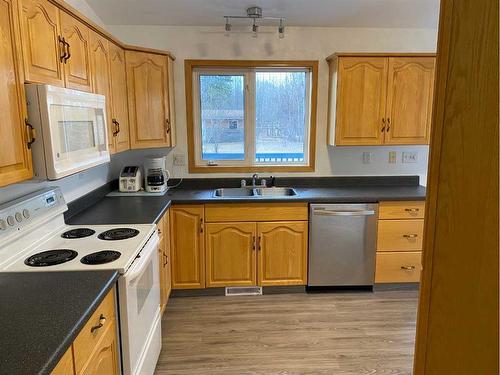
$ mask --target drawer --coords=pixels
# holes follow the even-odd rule
[[[257,203],[227,204],[221,203],[219,204],[209,204],[205,205],[205,216],[206,222],[239,222],[244,221],[248,222],[271,221],[308,221],[308,207],[307,203]]]
[[[112,325],[115,320],[115,308],[114,289],[112,289],[99,306],[82,329],[74,341],[74,358],[76,373],[78,374],[82,370],[95,348],[106,331],[107,326]],[[93,327],[98,327],[101,322],[103,327],[93,329]],[[106,319],[101,321],[101,314]]]
[[[378,227],[377,251],[422,251],[422,241],[424,225],[424,220],[419,219],[417,220],[378,220]]]
[[[376,264],[375,283],[395,283],[416,282],[420,282],[421,264],[421,252],[391,252],[389,253],[377,253],[376,258]]]
[[[379,219],[423,219],[425,211],[425,201],[386,201],[384,202],[380,202],[379,207]]]

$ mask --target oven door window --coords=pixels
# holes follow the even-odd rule
[[[139,280],[136,285],[137,310],[137,315],[140,316],[143,308],[154,285],[154,273],[153,262],[149,262],[147,268],[141,276]]]

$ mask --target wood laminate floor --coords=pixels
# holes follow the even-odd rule
[[[274,375],[315,375],[412,374],[412,369],[417,301],[417,291],[381,291],[373,293],[300,294],[267,295],[252,297],[187,297],[170,299],[162,321],[163,347],[156,370],[156,375],[247,375],[251,374]]]

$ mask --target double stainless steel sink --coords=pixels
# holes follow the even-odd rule
[[[213,196],[219,198],[256,198],[283,197],[292,197],[298,195],[295,189],[287,187],[242,187],[240,188],[220,188],[214,190]]]

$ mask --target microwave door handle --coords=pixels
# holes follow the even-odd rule
[[[140,253],[140,257],[135,259],[131,266],[124,275],[128,284],[132,284],[136,280],[143,274],[152,256],[156,254],[156,250],[159,242],[157,235],[152,235],[156,237],[150,239],[151,243],[149,241]]]

